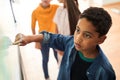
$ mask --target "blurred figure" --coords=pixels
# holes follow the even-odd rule
[[[37,34],[36,33],[35,29],[36,25],[36,22],[38,22],[39,30],[38,32],[40,33],[42,31],[47,31],[52,33],[56,33],[56,29],[57,30],[55,25],[53,21],[53,18],[55,14],[56,10],[58,7],[58,5],[54,5],[50,4],[51,0],[41,0],[41,2],[37,8],[32,12],[32,22],[31,27],[33,35]],[[36,42],[35,46],[37,49],[41,49],[42,55],[42,63],[44,74],[46,80],[50,80],[48,70],[49,53],[49,51],[50,47],[46,44],[41,44],[41,46],[39,42]],[[54,55],[58,63],[57,53],[55,49],[53,49]]]
[[[79,4],[78,6],[78,1],[76,0],[68,0],[70,1],[66,0],[57,0],[61,3],[63,3],[63,6],[59,6],[59,8],[57,10],[53,20],[55,23],[58,30],[58,34],[67,35],[73,35],[74,32],[73,31],[75,30],[75,26],[72,25],[76,24],[77,20],[78,19],[81,12],[80,12],[78,8]],[[59,51],[58,49],[57,53],[58,51],[58,57],[59,65],[60,65],[63,53],[63,51]],[[75,8],[76,12],[72,10],[74,10]],[[75,16],[76,17],[71,17],[71,16]],[[71,5],[72,7],[73,8],[70,7]]]

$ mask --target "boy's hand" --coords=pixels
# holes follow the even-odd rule
[[[13,45],[25,46],[27,43],[28,42],[24,39],[27,38],[22,34],[20,33],[16,35],[15,40],[13,43]]]

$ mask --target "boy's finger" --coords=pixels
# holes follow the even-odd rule
[[[21,40],[16,41],[11,44],[16,45],[17,45],[22,42],[22,38]]]

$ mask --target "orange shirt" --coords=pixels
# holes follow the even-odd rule
[[[38,21],[39,31],[39,32],[44,31],[53,32],[51,33],[56,33],[56,26],[54,22],[53,21],[54,16],[57,8],[58,8],[58,5],[50,5],[50,7],[48,8],[42,8],[40,4],[33,12],[32,15],[32,25],[31,23],[32,27],[31,25],[32,29],[35,29],[36,25],[36,21]]]

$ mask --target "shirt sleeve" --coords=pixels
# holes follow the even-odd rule
[[[42,31],[41,34],[43,34],[44,37],[42,43],[47,44],[49,47],[57,49],[63,51],[65,50],[65,48],[67,45],[70,39],[70,36],[66,36],[59,34],[54,34],[44,31]]]

